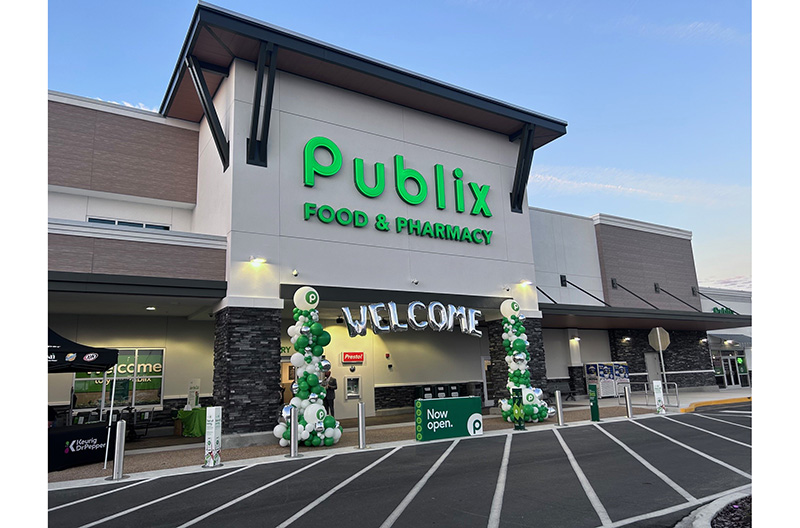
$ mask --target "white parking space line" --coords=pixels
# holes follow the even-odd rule
[[[87,528],[98,525],[123,516],[162,501],[169,499],[211,483],[231,476],[239,472],[253,467],[252,465],[243,467],[220,476],[200,483],[190,487],[159,498],[137,506],[82,526],[81,528]]]
[[[397,507],[382,524],[380,528],[388,528],[392,526],[424,486],[430,478],[449,455],[458,443],[460,439],[456,439],[450,446],[431,467],[422,478],[407,495]]]
[[[691,507],[691,504],[684,503],[652,512],[613,522],[611,525],[605,526],[602,528],[617,528],[641,521],[659,517],[682,510],[688,506]],[[752,486],[752,484],[749,484],[700,498],[697,502],[700,504],[709,503],[724,496],[746,490]]]
[[[724,423],[743,428],[748,429],[752,429],[752,427],[737,423],[726,420],[718,419],[720,418],[715,418],[709,415],[696,413],[690,415],[693,416],[697,416],[701,417],[705,419],[712,420]]]
[[[68,503],[53,507],[46,510],[49,512],[57,510],[74,505],[98,498],[121,491],[143,484],[151,482],[161,477],[160,476],[149,479],[142,480],[129,485],[111,490]]]
[[[631,420],[632,423],[666,439],[671,442],[697,454],[711,461],[728,469],[749,479],[753,479],[751,475],[741,470],[692,447],[687,445],[642,424],[637,420]]]
[[[491,507],[487,528],[497,528],[499,525],[502,508],[505,486],[507,475],[507,467],[509,462],[512,439],[512,434],[508,433],[506,440],[502,460],[495,491]]]
[[[350,483],[360,476],[379,464],[399,450],[403,446],[398,446],[382,457],[353,475],[334,487],[291,517],[279,525],[277,528],[284,528],[290,525],[295,521],[303,516],[336,492]]]
[[[737,414],[743,414],[752,415],[752,411],[748,411],[730,410],[722,410],[718,412],[724,413]]]
[[[690,503],[698,501],[697,499],[681,487],[666,475],[652,465],[646,460],[610,433],[595,423],[593,425],[621,447],[638,461],[646,468],[653,473],[682,496]]]
[[[197,523],[217,513],[270,487],[294,476],[330,458],[335,455],[328,455],[314,462],[271,482],[214,509],[202,515],[183,524],[178,528],[183,528]]]
[[[678,420],[665,416],[661,417],[672,422],[704,432],[711,435],[722,439],[745,447],[752,448],[752,446],[748,444],[741,442],[732,439],[711,431]]]
[[[576,460],[573,454],[560,434],[556,429],[552,429],[561,446],[564,451],[590,502],[594,508],[603,526],[610,526],[612,522],[606,510]]]

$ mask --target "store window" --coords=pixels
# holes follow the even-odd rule
[[[164,349],[119,349],[118,364],[106,372],[105,407],[110,406],[112,389],[114,392],[114,407],[124,407],[133,406],[137,407],[158,406],[163,405],[163,375]],[[90,373],[76,373],[73,382],[76,409],[99,408],[103,395],[103,372],[92,372]],[[116,369],[116,388],[114,389],[114,373]]]
[[[135,222],[119,220],[94,217],[88,217],[87,220],[89,223],[93,223],[109,225],[117,225],[119,226],[152,229],[159,230],[170,230],[170,226],[168,225],[139,222]]]

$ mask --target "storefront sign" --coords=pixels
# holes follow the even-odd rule
[[[481,412],[481,401],[479,397],[469,396],[471,397],[420,399],[415,401],[416,441],[426,441],[466,436],[483,435],[483,424]]]
[[[666,408],[664,398],[662,382],[657,380],[652,381],[656,410],[656,414],[666,414]]]
[[[201,380],[197,378],[190,380],[188,386],[187,402],[185,410],[189,410],[200,407],[200,386]]]
[[[490,186],[464,180],[464,171],[457,167],[451,171],[452,181],[445,177],[445,170],[443,164],[434,164],[432,172],[433,179],[432,192],[437,210],[444,211],[449,207],[458,213],[468,213],[469,217],[492,218],[492,213],[487,201]],[[388,217],[384,214],[376,214],[374,220],[373,227],[379,231],[476,244],[490,245],[493,231],[481,228],[450,224],[402,216]],[[340,148],[331,140],[321,136],[310,139],[304,146],[303,184],[307,187],[315,187],[318,176],[333,177],[339,173],[343,164],[343,158]],[[404,156],[397,154],[394,158],[394,188],[399,199],[406,204],[413,206],[421,204],[429,197],[429,181],[418,171],[405,165]],[[303,208],[303,219],[309,222],[313,217],[325,224],[332,224],[359,229],[370,225],[370,216],[362,210],[305,202]],[[374,186],[366,182],[363,158],[353,158],[353,180],[357,191],[364,197],[372,199],[382,195],[386,186],[386,171],[384,163],[378,162],[374,163]],[[317,150],[327,152],[331,161],[326,165],[319,162],[316,157]],[[452,203],[448,205],[448,195],[452,195]],[[452,185],[452,193],[447,190]]]
[[[344,364],[359,363],[363,363],[364,359],[364,352],[342,352],[342,363]]]
[[[437,301],[432,302],[427,306],[420,301],[412,301],[407,307],[407,323],[399,322],[397,305],[393,302],[383,303],[375,303],[368,306],[360,306],[360,318],[354,319],[349,307],[341,307],[350,337],[365,336],[368,322],[375,334],[390,332],[403,332],[410,328],[417,331],[429,328],[435,331],[447,331],[452,332],[457,321],[462,333],[476,337],[482,337],[482,332],[477,329],[477,319],[482,316],[481,311],[461,306],[445,305]]]
[[[205,463],[202,467],[216,467],[222,465],[221,458],[221,431],[222,407],[208,407],[206,411],[205,457]]]

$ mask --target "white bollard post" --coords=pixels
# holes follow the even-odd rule
[[[120,480],[124,478],[123,472],[124,462],[125,441],[126,431],[126,420],[118,420],[115,439],[115,444],[114,459],[112,476],[106,480]]]
[[[365,406],[364,402],[360,401],[358,404],[358,432],[359,444],[358,449],[365,449],[366,445]]]
[[[555,391],[556,406],[558,421],[558,426],[564,426],[564,420],[562,404],[561,399],[561,393],[560,389]]]
[[[624,392],[626,409],[626,413],[628,418],[633,418],[631,399],[630,387],[626,385],[624,388]]]
[[[298,409],[292,405],[289,423],[288,425],[290,429],[290,454],[284,456],[288,458],[297,458],[303,456],[298,453],[298,444],[299,440],[298,433]]]

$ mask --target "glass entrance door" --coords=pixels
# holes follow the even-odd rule
[[[728,388],[741,386],[741,384],[735,357],[723,357],[722,361],[724,372],[725,383]]]

